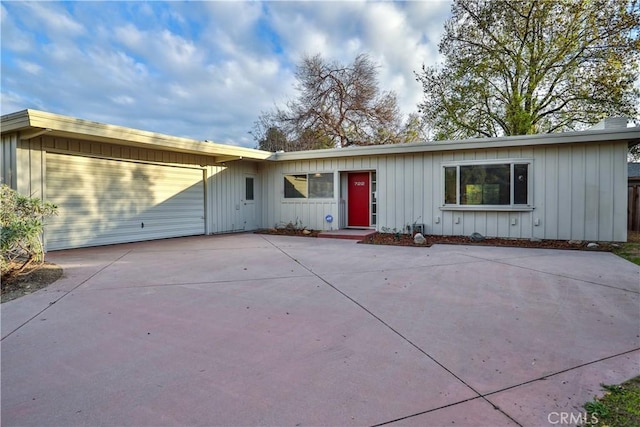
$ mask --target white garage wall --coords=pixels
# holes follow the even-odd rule
[[[259,224],[261,201],[260,187],[257,167],[257,163],[246,161],[229,162],[226,166],[208,166],[207,193],[207,220],[209,233],[222,233],[244,231],[248,231],[255,228],[246,224],[244,199],[245,195],[245,177],[249,175],[255,177],[255,194],[256,220]]]
[[[19,141],[16,134],[9,134],[2,137],[2,180],[14,180],[13,187],[23,194],[46,199],[46,185],[45,181],[46,165],[45,156],[46,152],[94,157],[98,158],[140,161],[154,164],[185,165],[204,169],[206,174],[205,189],[205,202],[206,232],[210,234],[244,230],[242,209],[234,209],[244,196],[244,177],[248,174],[257,174],[257,167],[255,163],[246,161],[229,162],[227,166],[205,166],[214,164],[212,157],[106,144],[96,142],[64,138],[43,136],[26,141]],[[261,207],[258,176],[256,179],[256,208],[258,216]]]
[[[16,188],[17,184],[17,157],[16,159],[18,141],[18,137],[16,133],[12,134],[2,135],[0,143],[0,183],[8,185],[12,188]]]

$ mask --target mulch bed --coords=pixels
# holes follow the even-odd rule
[[[282,228],[272,228],[270,229],[263,229],[255,231],[256,234],[285,235],[288,236],[318,237],[321,231],[315,230],[298,229]],[[305,233],[306,230],[309,233]]]
[[[412,236],[407,234],[381,233],[377,232],[358,243],[366,244],[400,246],[430,247],[434,244],[449,244],[483,246],[519,247],[528,248],[560,249],[571,250],[605,251],[609,252],[620,247],[618,244],[597,242],[598,246],[594,248],[588,248],[589,241],[545,240],[514,239],[498,238],[487,238],[479,242],[473,241],[467,236],[453,236],[425,235],[426,242],[423,244],[416,244]],[[260,234],[312,237],[317,237],[320,231],[308,229],[309,233],[305,235],[304,230],[287,228],[273,228],[255,231]]]
[[[414,243],[413,237],[406,234],[397,235],[392,233],[376,233],[359,243],[368,244],[406,246],[428,247],[434,244],[452,244],[482,246],[520,247],[529,248],[564,249],[598,251],[611,251],[620,246],[609,243],[598,243],[598,247],[592,248],[588,248],[589,241],[546,240],[513,239],[497,238],[486,238],[482,241],[478,242],[473,241],[467,236],[451,236],[425,235],[426,244],[418,244]]]
[[[37,264],[21,273],[7,280],[2,281],[0,288],[1,298],[2,303],[9,301],[34,292],[45,287],[61,278],[63,274],[63,269],[55,264],[46,262],[41,264]]]

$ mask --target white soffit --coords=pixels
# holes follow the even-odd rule
[[[366,146],[354,146],[343,148],[290,152],[276,152],[269,160],[283,161],[325,158],[348,157],[401,154],[427,152],[435,152],[497,148],[534,146],[579,143],[590,143],[620,141],[626,141],[631,145],[640,143],[640,127],[625,128],[568,132],[491,138],[482,138],[452,141],[423,142],[415,143]]]
[[[22,139],[30,139],[43,134],[129,146],[208,156],[214,157],[219,162],[238,160],[265,160],[280,161],[415,153],[532,146],[578,143],[591,143],[617,141],[627,141],[629,145],[640,144],[640,127],[635,127],[608,129],[593,129],[582,131],[505,137],[468,139],[464,140],[366,146],[305,151],[272,153],[260,150],[201,141],[90,121],[41,111],[30,109],[2,116],[0,131],[4,133],[19,131]]]
[[[28,139],[44,134],[52,136],[65,137],[128,146],[217,157],[222,156],[227,159],[265,160],[273,153],[260,150],[201,141],[101,123],[35,110],[29,109],[2,116],[1,129],[2,133],[17,131],[21,132],[21,138]]]

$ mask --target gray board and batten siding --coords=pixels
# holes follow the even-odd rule
[[[495,237],[604,241],[626,241],[627,228],[627,147],[640,142],[640,128],[618,128],[540,135],[346,148],[285,153],[275,153],[181,138],[99,123],[32,110],[2,116],[0,159],[0,179],[21,193],[60,204],[62,213],[45,227],[45,243],[50,250],[176,236],[248,231],[291,222],[321,231],[348,226],[350,177],[370,176],[371,222],[368,226],[377,230],[405,230],[407,225],[423,224],[426,233],[441,235],[469,235],[475,232]]]
[[[627,228],[631,231],[640,231],[640,163],[628,163],[628,218],[627,216],[628,223]]]
[[[628,141],[608,141],[604,139],[597,142],[542,143],[525,138],[520,138],[506,146],[479,142],[468,144],[442,144],[398,146],[387,155],[381,147],[376,147],[320,153],[276,153],[277,162],[261,164],[264,196],[263,225],[268,226],[297,220],[310,228],[325,229],[329,226],[324,219],[328,213],[336,218],[340,213],[341,194],[337,190],[332,199],[311,199],[293,200],[284,198],[282,181],[285,174],[335,172],[336,184],[341,174],[351,171],[376,171],[377,189],[377,216],[375,228],[405,230],[407,225],[424,224],[429,235],[469,235],[476,232],[493,237],[607,241],[626,241],[627,180],[626,165]],[[490,207],[444,206],[443,167],[452,164],[499,164],[504,162],[529,164],[529,202],[526,206]]]

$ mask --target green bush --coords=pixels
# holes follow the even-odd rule
[[[57,214],[57,207],[50,203],[22,195],[5,184],[1,184],[0,189],[0,248],[2,252],[0,259],[0,265],[2,272],[2,281],[22,271],[33,262],[42,262],[44,258],[44,250],[41,238],[43,230],[43,221],[45,217]]]

